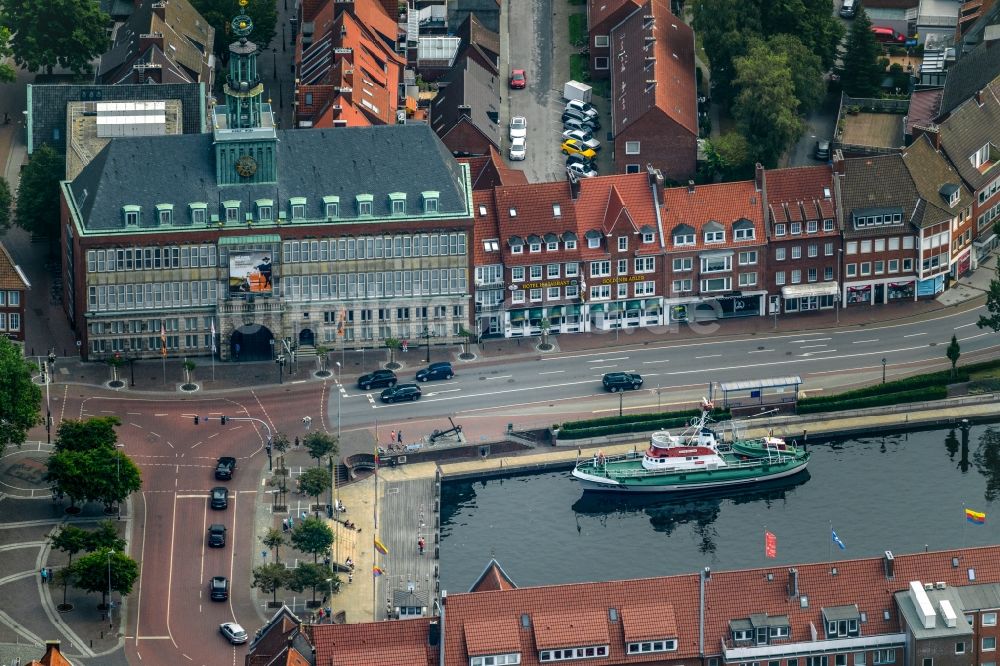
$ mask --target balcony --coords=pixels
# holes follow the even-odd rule
[[[275,300],[268,299],[254,302],[240,301],[223,301],[218,304],[217,310],[219,314],[242,314],[246,315],[261,314],[283,313],[285,310],[285,303]]]

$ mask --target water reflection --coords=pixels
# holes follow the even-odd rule
[[[992,502],[1000,493],[1000,432],[989,426],[980,437],[978,447],[973,457],[977,470],[986,478],[985,501]]]

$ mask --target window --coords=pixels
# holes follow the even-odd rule
[[[904,236],[902,240],[902,245],[903,249],[914,249],[914,236]]]
[[[628,295],[628,283],[618,283],[616,290],[617,298],[626,298]]]
[[[529,253],[537,253],[541,252],[541,242],[533,242],[529,244]]]
[[[8,314],[8,330],[12,331],[16,331],[20,330],[20,313],[12,312]]]
[[[578,263],[572,262],[567,262],[565,265],[565,273],[566,277],[575,277],[578,275],[579,267]]]
[[[807,233],[816,233],[818,230],[818,221],[812,220],[807,222],[807,227],[806,229]]]
[[[885,264],[883,260],[879,260],[874,262],[874,274],[877,275],[884,274],[884,268]]]
[[[16,307],[20,306],[20,295],[21,295],[19,291],[8,291],[7,294],[7,302],[10,307]],[[2,292],[0,292],[0,304],[2,304],[3,296]]]
[[[996,648],[996,637],[991,636],[982,638],[982,649],[985,653],[985,651],[994,651]]]
[[[786,247],[779,247],[775,249],[775,259],[779,261],[784,261],[786,258]]]
[[[749,273],[739,273],[739,286],[744,287],[755,286],[757,283],[757,272],[751,272]]]
[[[853,255],[858,253],[858,241],[851,241],[846,244],[846,248],[845,253],[848,255]]]
[[[644,232],[642,235],[642,243],[647,244],[655,242],[655,234],[651,232]]]
[[[818,244],[811,244],[807,246],[807,253],[808,257],[813,258],[818,256]]]
[[[329,219],[334,219],[339,217],[339,197],[330,196],[324,197],[325,217]]]
[[[922,666],[933,666],[933,658],[930,658],[926,657],[922,659]]]
[[[815,268],[807,268],[807,281],[811,283],[818,281],[818,270]]]
[[[782,236],[786,235],[786,225],[783,223],[777,223],[774,227],[775,236]]]
[[[872,663],[876,665],[883,664],[890,664],[895,663],[895,649],[887,649],[883,650],[877,650],[873,651],[873,658]]]
[[[225,221],[228,223],[238,222],[240,209],[237,202],[234,206],[231,201],[227,203],[224,203],[225,213]]]
[[[622,260],[617,260],[617,269],[616,271],[617,275],[627,275],[628,271],[628,259]]]
[[[964,654],[965,652],[965,643],[960,641],[955,644],[955,654]]]
[[[868,253],[872,252],[873,245],[871,240],[862,240],[861,243],[861,247],[860,249],[861,253]]]
[[[753,227],[747,227],[745,228],[738,228],[734,230],[734,236],[735,240],[751,240],[755,238],[755,231]]]
[[[828,242],[824,244],[824,256],[832,256],[834,247],[832,242]]]
[[[649,273],[655,271],[655,257],[639,257],[634,260],[635,273]]]
[[[625,146],[625,155],[636,155],[640,154],[640,141],[626,141]]]
[[[785,271],[779,271],[775,273],[775,281],[776,285],[780,286],[785,284]]]
[[[609,47],[610,43],[610,39],[609,35],[594,35],[594,47],[605,48]]]
[[[673,241],[676,246],[693,245],[695,244],[695,235],[693,231],[689,233],[687,232],[675,233],[673,237]]]
[[[558,278],[560,275],[560,264],[549,264],[546,268],[546,274],[547,278]]]
[[[682,258],[677,258],[673,259],[673,272],[683,272],[692,270],[693,266],[693,261],[691,257],[686,257]]]
[[[725,241],[725,232],[722,230],[718,230],[716,231],[706,231],[704,234],[704,243],[721,243]]]
[[[755,265],[757,262],[757,251],[747,251],[745,252],[740,252],[738,256],[738,261],[739,265]]]
[[[608,654],[608,645],[587,647],[567,648],[552,650],[544,650],[539,653],[539,661],[543,662],[558,661],[574,659],[595,658],[606,657]]]
[[[594,66],[595,70],[605,70],[609,69],[609,57],[595,57],[594,62]]]
[[[538,302],[542,300],[542,289],[538,288],[530,289],[530,300],[533,302]]]
[[[801,234],[802,228],[801,222],[792,222],[790,225],[790,234],[795,235]]]
[[[903,259],[903,272],[911,272],[913,269],[913,259]]]
[[[997,612],[984,612],[982,615],[982,626],[996,626],[997,622]]]
[[[824,268],[824,281],[829,281],[833,280],[834,274],[834,269],[831,265]]]
[[[546,289],[546,300],[559,300],[561,293],[561,289],[558,287],[551,287]]]
[[[853,656],[853,660],[854,666],[866,666],[866,653],[862,651],[860,652],[855,652]]]
[[[834,231],[834,223],[833,219],[823,219],[823,231]]]
[[[156,206],[159,226],[168,226],[172,224],[173,205],[169,204],[158,204]]]
[[[529,267],[529,275],[531,280],[540,280],[542,277],[542,265],[533,265]]]
[[[439,199],[440,193],[437,191],[426,191],[421,193],[425,215],[439,212]]]
[[[835,666],[847,666],[847,654],[836,654],[835,657]]]
[[[574,240],[564,240],[564,248],[567,250],[575,250],[577,246],[577,242],[574,238]]]
[[[508,654],[503,654],[487,656],[470,657],[470,666],[503,666],[516,665],[521,663],[521,657],[520,653],[512,653]]]
[[[391,211],[393,215],[405,215],[406,211],[406,194],[404,193],[394,192],[396,193],[390,193],[389,196],[391,207]]]
[[[627,654],[633,654],[652,653],[672,651],[677,650],[677,642],[673,639],[666,639],[664,640],[659,640],[629,643],[627,645]]]
[[[525,274],[524,267],[520,266],[516,266],[511,268],[511,278],[513,282],[522,282],[525,278]]]
[[[590,263],[590,273],[592,277],[609,276],[611,273],[610,261],[599,261]]]
[[[291,219],[294,221],[300,221],[306,219],[306,199],[302,197],[294,197],[290,199],[290,207]]]
[[[684,280],[676,280],[672,282],[672,291],[675,293],[683,292],[687,292],[692,290],[692,279],[686,279]]]
[[[373,213],[373,195],[369,194],[360,194],[355,196],[358,208],[358,216],[371,216]]]
[[[123,215],[126,226],[136,226],[139,224],[141,208],[140,206],[128,205],[123,207]]]
[[[549,251],[557,251],[558,249],[558,241],[555,241],[551,242],[547,242],[546,245],[546,250]]]
[[[828,666],[828,657],[825,655],[821,656],[807,657],[806,659],[806,666]]]
[[[791,271],[791,280],[792,284],[797,284],[801,283],[801,270],[797,269]]]
[[[593,249],[600,248],[600,237],[596,235],[592,237],[588,236],[587,238],[588,244],[588,248]]]
[[[722,277],[718,278],[705,279],[701,280],[701,291],[705,292],[712,291],[727,291],[731,290],[732,281],[730,277]]]
[[[611,298],[611,292],[610,285],[598,285],[590,287],[590,298],[593,300],[606,300]]]
[[[871,274],[871,262],[862,262],[860,265],[860,273],[863,277]]]
[[[635,296],[646,296],[655,294],[655,282],[653,281],[636,282],[634,289]]]
[[[628,251],[628,236],[618,236],[618,251]]]
[[[524,303],[525,295],[525,291],[517,289],[511,292],[511,303]]]
[[[722,256],[701,257],[701,272],[705,273],[729,271],[732,267],[732,255],[724,255]]]

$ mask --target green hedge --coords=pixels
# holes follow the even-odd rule
[[[569,430],[588,429],[603,426],[676,419],[688,419],[701,415],[701,409],[692,409],[669,412],[646,413],[607,417],[577,421],[570,421],[561,425],[562,430]],[[709,417],[713,420],[718,421],[730,419],[729,410],[714,410]]]
[[[825,412],[841,411],[881,406],[943,399],[947,397],[947,386],[928,386],[921,388],[878,395],[873,395],[805,404],[801,400],[798,405],[798,413],[803,414]]]
[[[680,417],[655,420],[650,420],[623,422],[618,424],[568,430],[560,430],[558,436],[559,440],[567,440],[588,438],[616,434],[645,432],[670,428],[684,428],[690,424],[690,417]]]
[[[802,399],[798,401],[801,413],[801,407],[810,405],[844,401],[873,396],[888,395],[931,387],[944,387],[950,383],[968,381],[969,377],[969,368],[959,368],[954,380],[950,370],[925,374],[897,380],[836,394],[816,396]]]

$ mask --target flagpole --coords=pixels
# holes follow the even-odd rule
[[[833,533],[832,520],[829,524],[828,547],[828,562],[832,562],[832,549],[833,539],[832,537]]]
[[[374,485],[374,510],[373,521],[374,527],[372,533],[372,542],[373,564],[377,561],[379,552],[376,546],[377,535],[378,493],[378,468],[380,463],[378,453],[378,443],[376,437],[375,450]],[[374,570],[373,568],[372,609],[372,620],[377,621],[376,591],[379,576],[374,575]]]
[[[961,550],[964,551],[966,546],[966,526],[969,521],[966,513],[967,507],[963,500],[962,509],[963,524],[962,533],[962,543]]]
[[[767,561],[767,529],[766,524],[763,526],[764,538],[764,552],[763,563],[766,567]]]

